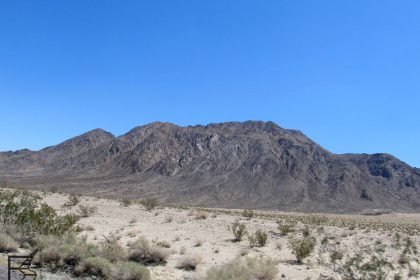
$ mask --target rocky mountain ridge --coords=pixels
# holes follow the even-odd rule
[[[351,212],[377,208],[411,212],[420,210],[420,169],[412,167],[388,154],[334,154],[324,149],[299,131],[284,129],[272,122],[247,121],[181,127],[173,124],[157,122],[134,128],[127,133],[117,137],[101,129],[96,129],[68,140],[60,144],[37,151],[24,150],[0,153],[0,181],[40,189],[55,187],[62,190],[111,197],[156,195],[167,204],[187,204],[216,207],[257,208],[315,212]]]

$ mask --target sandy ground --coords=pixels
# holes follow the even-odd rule
[[[377,251],[391,263],[397,263],[403,248],[395,245],[395,229],[411,229],[420,227],[420,214],[388,214],[377,216],[335,215],[322,215],[338,221],[353,221],[368,224],[368,228],[355,228],[346,224],[342,226],[320,225],[309,225],[312,235],[318,240],[315,252],[300,265],[295,263],[295,258],[288,245],[288,237],[279,235],[277,220],[286,217],[305,217],[309,215],[269,211],[255,211],[254,217],[250,219],[243,217],[241,210],[205,209],[208,217],[198,220],[196,213],[202,209],[161,207],[148,212],[141,204],[133,204],[126,207],[117,201],[82,196],[79,204],[70,208],[62,208],[69,196],[49,193],[43,198],[46,203],[58,210],[59,213],[77,212],[80,204],[96,208],[96,212],[89,217],[81,219],[78,223],[83,227],[91,229],[82,231],[79,235],[86,235],[90,242],[98,243],[112,236],[116,236],[122,246],[142,236],[153,242],[164,241],[169,242],[171,254],[166,265],[149,267],[155,280],[174,279],[201,279],[209,268],[227,263],[241,255],[254,256],[265,256],[278,260],[278,274],[276,279],[328,279],[340,279],[333,270],[329,259],[332,250],[354,253],[369,247]],[[247,231],[252,233],[259,229],[268,233],[267,246],[250,248],[247,238],[239,242],[232,242],[233,235],[227,227],[237,220],[246,225]],[[184,271],[176,267],[179,261],[186,256],[196,257],[201,260],[195,271]],[[418,234],[410,232],[401,234],[401,238],[409,236],[420,248],[420,238]],[[403,279],[420,279],[420,274],[413,277],[403,276]],[[420,271],[419,263],[413,263],[412,269]],[[328,239],[328,243],[320,246],[321,239]],[[305,227],[298,223],[297,229]],[[390,225],[391,229],[385,229]]]

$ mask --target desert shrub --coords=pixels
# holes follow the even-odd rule
[[[95,245],[87,243],[86,237],[78,238],[74,233],[70,233],[60,236],[54,236],[52,235],[36,237],[36,246],[42,250],[42,259],[39,261],[51,269],[60,269],[65,267],[68,269],[72,270],[85,259],[97,255],[97,248]]]
[[[343,259],[343,254],[341,252],[337,251],[334,250],[334,251],[330,253],[330,259],[331,263],[335,265],[335,263],[339,260]]]
[[[149,264],[154,265],[165,264],[167,259],[169,255],[169,250],[150,244],[150,242],[144,238],[140,237],[140,238],[133,242],[128,244],[129,249],[128,256],[129,260],[137,262],[142,264],[149,265]]]
[[[16,252],[19,247],[19,244],[10,236],[5,233],[0,233],[0,251],[1,253]]]
[[[256,279],[261,280],[273,280],[278,273],[277,262],[269,258],[246,258],[245,262],[237,259],[219,267],[214,267],[207,271],[207,274],[204,280],[252,280]]]
[[[156,246],[158,246],[164,248],[170,248],[171,246],[172,245],[168,242],[164,240],[163,240],[156,242]]]
[[[173,216],[169,215],[167,215],[166,217],[165,215],[164,222],[167,223],[171,223],[173,220]]]
[[[79,217],[74,214],[68,214],[60,217],[53,208],[42,202],[40,196],[24,191],[0,191],[0,214],[1,226],[6,233],[10,230],[14,230],[15,235],[14,236],[21,241],[30,241],[37,235],[45,235],[49,234],[60,235],[70,230],[77,221]]]
[[[293,237],[289,238],[289,245],[299,264],[301,264],[303,260],[304,259],[310,255],[313,251],[315,246],[316,241],[313,237],[307,236],[307,237],[297,238],[293,238]]]
[[[294,226],[293,224],[289,224],[281,221],[277,221],[278,225],[278,229],[279,229],[281,235],[284,236],[288,235],[290,233],[294,232]]]
[[[151,197],[147,197],[140,201],[140,202],[146,209],[146,210],[150,211],[156,207],[157,207],[158,203],[158,202],[157,198]]]
[[[150,280],[151,278],[150,273],[148,269],[142,265],[132,262],[123,262],[117,264],[117,271],[114,279],[123,280]]]
[[[194,271],[199,263],[201,262],[201,258],[198,256],[187,256],[182,258],[177,262],[176,268],[188,271]]]
[[[117,239],[113,237],[111,237],[106,240],[100,244],[99,251],[99,255],[114,263],[128,259],[127,258],[127,253],[125,249],[119,244]]]
[[[78,211],[80,216],[83,217],[89,217],[96,212],[97,208],[92,206],[83,205],[79,205],[79,211]]]
[[[242,213],[242,216],[246,218],[250,219],[254,217],[254,213],[253,210],[249,210],[245,209]]]
[[[132,200],[126,197],[125,197],[120,200],[120,204],[125,207],[127,207],[131,205],[132,204]]]
[[[79,195],[75,193],[71,193],[68,197],[67,201],[62,205],[65,207],[72,207],[77,205],[80,201],[80,195]]]
[[[255,246],[264,247],[266,243],[268,237],[266,233],[265,232],[261,230],[257,230],[253,235],[248,235],[248,239],[250,243],[250,246],[253,247]]]
[[[199,211],[195,212],[195,219],[199,220],[200,219],[207,219],[208,215],[205,211]]]
[[[234,237],[233,241],[238,242],[240,242],[245,234],[246,234],[246,228],[245,224],[240,223],[239,221],[236,221],[232,223],[231,227],[229,227],[229,229],[232,233],[234,236]]]
[[[75,269],[75,274],[78,276],[82,275],[95,276],[106,278],[110,279],[111,274],[113,270],[113,264],[108,260],[104,258],[100,257],[89,257],[81,262]]]

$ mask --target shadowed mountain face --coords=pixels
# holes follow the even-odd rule
[[[97,129],[54,146],[36,152],[27,150],[0,153],[0,181],[46,190],[54,186],[63,191],[110,197],[142,197],[146,195],[155,195],[168,204],[182,204],[219,207],[279,209],[296,211],[353,212],[376,208],[403,211],[420,211],[420,171],[387,154],[349,154],[339,155],[330,153],[298,131],[284,129],[271,122],[260,122],[250,121],[242,123],[235,122],[197,126],[180,127],[170,123],[155,123],[135,128],[122,136],[116,137],[105,131]]]

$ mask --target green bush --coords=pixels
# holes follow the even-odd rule
[[[238,242],[240,242],[245,234],[246,234],[246,228],[245,224],[242,224],[238,221],[234,221],[236,222],[233,222],[231,227],[229,227],[229,230],[233,233],[234,237],[233,241]]]
[[[132,262],[123,262],[117,264],[117,272],[114,279],[123,280],[150,280],[151,278],[150,273],[148,269],[142,265]]]
[[[310,255],[313,251],[316,243],[315,238],[308,236],[307,237],[297,238],[292,238],[294,237],[289,238],[289,245],[299,264],[301,264],[303,260],[304,259]]]
[[[262,247],[264,247],[267,241],[268,236],[267,235],[264,231],[260,230],[258,230],[253,234],[255,235],[249,235],[248,237],[250,244],[251,247],[257,246]]]
[[[156,207],[157,207],[158,203],[158,202],[157,198],[151,197],[147,197],[140,201],[140,202],[146,209],[146,210],[150,211]]]
[[[53,208],[42,202],[40,196],[24,191],[0,191],[0,214],[1,226],[5,232],[12,231],[16,234],[15,238],[25,241],[31,241],[36,235],[45,235],[49,234],[60,235],[71,229],[78,219],[78,216],[73,214],[68,214],[60,217]]]
[[[5,233],[0,233],[0,251],[1,253],[16,252],[19,247],[19,244],[11,237]]]

